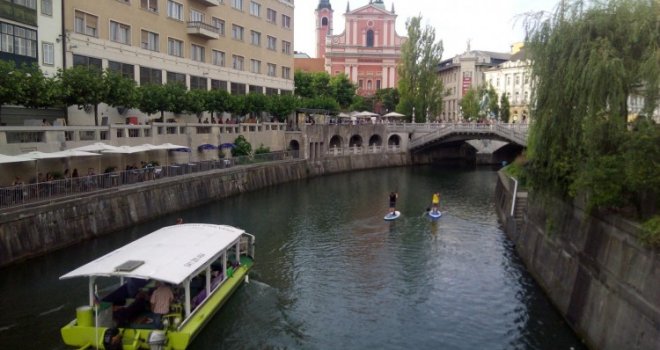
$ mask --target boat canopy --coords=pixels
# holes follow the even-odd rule
[[[226,225],[200,224],[180,224],[162,228],[111,252],[60,277],[62,279],[85,276],[112,276],[159,280],[177,285],[196,272],[212,259],[217,259],[219,253],[237,242],[245,230]]]

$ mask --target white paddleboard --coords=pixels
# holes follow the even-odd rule
[[[433,212],[435,211],[429,211],[428,213],[429,217],[433,218],[434,219],[440,218],[442,215],[443,214],[439,211]]]
[[[384,216],[384,220],[388,220],[389,221],[394,220],[400,217],[401,213],[399,211],[395,211],[392,213],[388,213],[388,214]]]

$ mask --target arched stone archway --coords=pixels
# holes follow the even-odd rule
[[[335,135],[330,139],[329,146],[331,148],[342,148],[342,139],[339,135]]]
[[[321,22],[322,26],[327,26],[328,24],[328,19],[327,17],[323,17]]]
[[[379,134],[375,134],[371,136],[369,140],[369,146],[381,146],[382,144],[382,139]]]
[[[400,146],[401,140],[400,136],[398,135],[391,135],[388,140],[388,146]]]
[[[294,157],[298,158],[299,157],[300,145],[298,141],[296,140],[291,140],[289,143],[289,148],[288,146],[289,151],[293,152],[294,153]]]
[[[363,141],[361,136],[359,135],[352,135],[349,142],[349,147],[362,147],[362,145]]]

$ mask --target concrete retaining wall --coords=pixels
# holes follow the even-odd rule
[[[406,153],[387,153],[345,157],[334,157],[312,162],[296,160],[267,164],[244,166],[139,184],[87,195],[83,198],[62,200],[49,204],[0,213],[0,266],[4,266],[24,259],[49,252],[85,240],[126,228],[166,214],[197,206],[225,197],[290,181],[327,174],[373,168],[410,165],[410,159]]]
[[[567,204],[557,200],[540,200],[531,195],[528,200],[528,208],[522,220],[516,220],[510,216],[512,189],[506,178],[500,176],[496,197],[498,213],[508,235],[515,242],[517,252],[526,264],[527,268],[571,326],[592,349],[658,349],[660,345],[660,264],[658,250],[642,246],[637,238],[639,227],[623,219],[604,215],[587,215],[579,203]]]

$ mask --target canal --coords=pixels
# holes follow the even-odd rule
[[[257,236],[256,262],[249,283],[241,287],[192,344],[192,349],[511,349],[584,349],[583,345],[558,314],[527,272],[498,224],[493,200],[496,174],[492,169],[452,169],[425,166],[354,172],[290,183],[233,197],[172,215],[7,268],[0,270],[0,349],[64,349],[58,328],[75,317],[75,308],[86,301],[86,280],[59,281],[58,277],[80,265],[181,217],[187,222],[223,223],[240,227]],[[398,208],[404,214],[395,222],[384,222],[388,193],[393,190],[400,192]],[[433,222],[422,216],[435,190],[441,192],[442,219]]]

